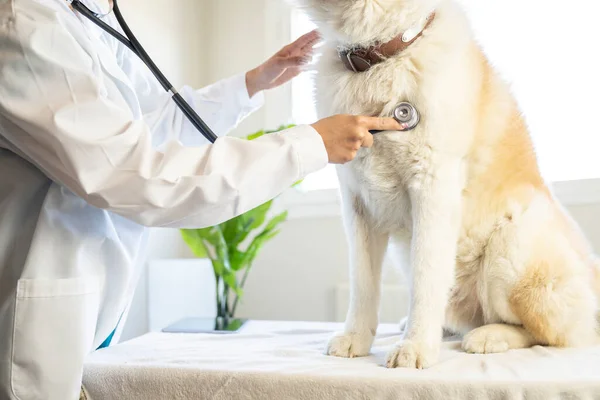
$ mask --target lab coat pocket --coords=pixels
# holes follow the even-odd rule
[[[20,399],[77,399],[80,391],[84,357],[92,351],[100,300],[101,279],[95,277],[65,279],[20,279],[17,287],[12,358],[12,383],[14,394]]]

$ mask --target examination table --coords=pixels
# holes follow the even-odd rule
[[[331,334],[342,329],[343,324],[323,323],[251,321],[237,334],[152,333],[93,353],[85,364],[84,385],[89,400],[244,399],[278,400],[291,399],[369,399],[462,399],[541,399],[600,399],[600,347],[580,349],[557,349],[541,347],[511,351],[502,354],[474,355],[463,353],[458,338],[446,338],[439,363],[427,370],[389,369],[384,367],[386,353],[398,339],[398,327],[394,325],[381,325],[370,356],[362,358],[344,359],[324,355],[323,351]]]

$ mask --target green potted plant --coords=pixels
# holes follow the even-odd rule
[[[217,317],[215,323],[215,331],[237,331],[245,321],[235,318],[237,307],[243,295],[243,290],[249,273],[256,257],[265,244],[279,233],[278,227],[287,219],[287,211],[269,218],[268,214],[273,204],[273,199],[234,218],[218,225],[199,229],[182,229],[181,233],[185,242],[197,257],[210,259],[212,264],[216,282],[217,304]],[[245,137],[249,140],[253,140],[264,135],[282,130],[293,126],[289,125],[270,131],[260,131]]]

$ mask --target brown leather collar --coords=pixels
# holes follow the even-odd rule
[[[429,15],[426,23],[421,31],[411,40],[405,42],[403,38],[405,34],[405,31],[387,43],[380,44],[367,48],[358,48],[338,50],[338,54],[347,69],[354,72],[365,72],[373,66],[398,53],[405,50],[419,38],[423,32],[431,23],[435,17],[435,12]]]

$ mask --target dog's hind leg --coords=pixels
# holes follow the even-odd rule
[[[512,290],[509,300],[512,310],[527,330],[540,344],[558,347],[575,347],[591,345],[597,343],[596,299],[589,281],[589,276],[577,274],[576,270],[585,270],[585,268],[565,268],[564,262],[583,263],[575,257],[568,259],[550,251],[549,257],[538,261],[529,267],[524,275]]]
[[[468,333],[464,338],[462,342],[462,347],[466,352],[473,353],[495,353],[507,351],[511,349],[527,348],[540,343],[525,329],[519,326],[504,324],[491,324],[479,327]]]
[[[559,266],[552,267],[552,263],[541,261],[527,269],[525,274],[512,289],[508,300],[513,313],[523,325],[494,324],[486,325],[473,330],[464,337],[462,347],[465,351],[472,353],[490,353],[503,352],[511,349],[526,348],[536,345],[545,345],[559,347],[571,347],[591,345],[596,341],[596,322],[594,316],[595,300],[588,282],[579,276],[572,276]]]
[[[596,313],[596,300],[590,280],[590,270],[584,259],[559,234],[550,232],[537,236],[528,248],[528,259],[523,268],[515,268],[520,272],[509,285],[507,279],[501,280],[498,273],[488,275],[488,285],[493,286],[505,293],[497,292],[493,305],[496,316],[502,321],[509,321],[511,325],[496,324],[483,326],[472,331],[463,339],[463,349],[469,352],[478,353],[503,352],[510,349],[523,348],[539,345],[558,347],[574,347],[592,345],[597,341],[595,311]]]
[[[381,269],[388,241],[388,235],[376,231],[370,222],[362,202],[358,197],[342,192],[344,219],[350,252],[350,289],[351,295],[349,308],[346,319],[344,332],[335,335],[328,344],[327,354],[340,357],[356,357],[368,355],[378,326],[378,313],[381,291]]]

